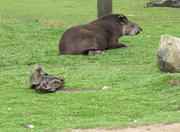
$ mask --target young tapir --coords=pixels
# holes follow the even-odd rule
[[[61,54],[70,55],[74,55],[85,54],[92,55],[101,53],[105,50],[111,49],[124,47],[128,47],[128,45],[121,43],[118,42],[118,40],[121,36],[128,35],[135,35],[139,34],[142,30],[142,28],[138,25],[129,21],[128,20],[124,15],[120,14],[111,14],[113,15],[108,15],[96,20],[91,22],[87,24],[79,25],[72,27],[66,31],[65,32],[61,38],[60,42],[59,43],[59,50]]]

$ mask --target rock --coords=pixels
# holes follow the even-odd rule
[[[42,68],[40,66],[36,65],[34,70],[30,75],[30,88],[35,89],[43,93],[50,93],[55,92],[60,89],[61,89],[64,83],[65,79],[62,77],[61,77],[50,75],[47,73],[41,74],[42,70]]]
[[[34,125],[24,125],[25,128],[34,128]]]
[[[164,0],[162,1],[151,1],[147,3],[146,7],[169,7],[180,8],[180,0]]]
[[[104,90],[109,89],[111,87],[105,86],[101,89]]]
[[[157,55],[158,60],[157,63],[158,66],[161,71],[174,73],[176,72],[180,72],[180,38],[178,38],[168,35],[162,35],[161,38],[159,45],[159,47]]]
[[[36,64],[33,72],[31,72],[30,77],[30,88],[34,89],[35,87],[39,85],[41,79],[41,75],[42,69],[39,65]]]
[[[65,79],[61,77],[50,75],[47,73],[41,75],[41,79],[39,85],[35,88],[39,91],[45,93],[50,93],[55,92],[60,89],[61,89]]]

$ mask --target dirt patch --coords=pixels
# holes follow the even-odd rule
[[[173,84],[180,85],[180,80],[176,79],[171,79],[173,80],[169,80],[168,83],[169,84]]]
[[[5,20],[1,19],[0,18],[0,23],[5,23]]]
[[[93,129],[86,129],[82,130],[78,129],[69,131],[70,132],[180,132],[180,123],[173,123],[169,124],[157,124],[145,126],[141,126],[132,128],[128,128],[112,129],[97,128]]]
[[[83,91],[87,92],[92,91],[100,92],[106,90],[106,89],[110,89],[112,87],[105,86],[102,88],[97,89],[93,88],[91,89],[87,89],[73,88],[60,88],[62,89],[58,90],[59,92],[63,91],[68,92],[79,92]]]
[[[64,5],[64,8],[72,8],[72,6],[70,5]]]
[[[53,22],[49,21],[49,22],[42,23],[42,24],[47,25],[69,25],[69,23],[65,22]]]
[[[84,92],[93,91],[97,91],[95,92],[103,91],[103,89],[84,89],[70,88],[63,88],[57,91],[59,92],[63,91],[68,92],[77,92],[86,91]]]

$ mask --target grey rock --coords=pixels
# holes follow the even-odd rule
[[[30,77],[30,88],[34,89],[34,88],[40,84],[41,76],[41,74],[42,68],[38,65],[36,63],[35,68],[33,72],[31,72]]]
[[[180,72],[180,38],[177,38],[170,35],[162,35],[161,38],[159,45],[159,47],[157,55],[158,60],[157,63],[158,66],[161,71],[174,73],[176,72]]]
[[[46,93],[50,93],[55,92],[60,89],[61,89],[63,84],[64,84],[64,78],[56,76],[50,75],[47,73],[41,75],[41,79],[39,84],[36,89],[41,92]]]
[[[65,79],[62,77],[61,77],[50,75],[47,73],[41,74],[42,70],[42,68],[40,66],[36,65],[34,70],[30,75],[30,88],[35,89],[43,93],[50,93],[55,92],[63,87],[63,86]]]
[[[180,0],[164,0],[162,1],[151,1],[147,3],[146,7],[169,7],[180,8]]]

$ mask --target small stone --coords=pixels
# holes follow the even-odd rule
[[[25,128],[34,128],[34,125],[24,125]]]
[[[108,89],[111,87],[105,86],[101,89],[103,90]]]
[[[37,19],[35,19],[35,22],[39,22],[39,20]]]
[[[149,38],[152,36],[148,35],[146,36]]]

